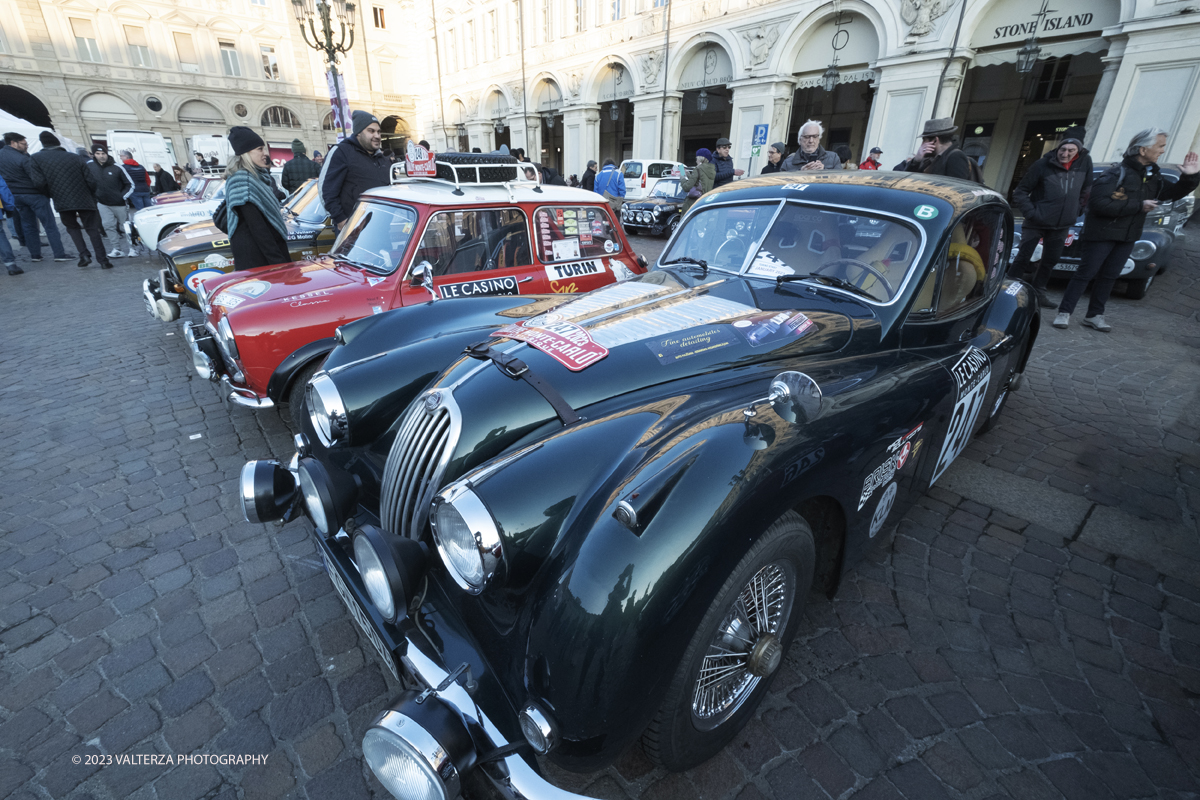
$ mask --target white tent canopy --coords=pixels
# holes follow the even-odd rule
[[[7,112],[0,110],[0,134],[10,132],[20,133],[26,137],[29,143],[29,150],[31,154],[43,149],[38,136],[43,131],[49,131],[54,134],[68,152],[73,152],[81,145],[49,128],[34,125]]]

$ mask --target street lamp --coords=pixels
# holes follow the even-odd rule
[[[840,73],[837,67],[835,55],[834,61],[822,75],[822,86],[825,91],[829,92],[833,92],[837,84],[840,77]]]
[[[1021,74],[1026,74],[1032,71],[1037,61],[1041,51],[1035,36],[1031,36],[1026,40],[1024,44],[1017,52],[1017,71]]]
[[[701,88],[697,101],[697,108],[700,113],[702,113],[707,110],[708,104],[708,95],[705,88]]]
[[[305,42],[310,48],[322,52],[329,67],[334,89],[338,126],[345,136],[347,122],[343,117],[343,107],[337,66],[339,55],[348,53],[353,46],[356,17],[356,4],[345,0],[313,0],[292,0],[293,10]],[[339,31],[335,45],[334,17]],[[318,20],[321,25],[318,33]],[[308,40],[310,31],[312,40]]]
[[[541,115],[548,128],[552,130],[554,128],[555,122],[554,116],[552,112],[546,112]]]
[[[614,101],[610,108],[610,119],[613,121],[617,121],[620,116],[620,111],[617,102]]]

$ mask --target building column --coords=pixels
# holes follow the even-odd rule
[[[634,128],[633,157],[637,159],[654,159],[677,160],[680,138],[679,126],[682,93],[670,92],[664,100],[662,93],[629,98],[634,108]]]
[[[919,57],[904,57],[877,63],[878,78],[875,84],[876,94],[871,109],[865,141],[871,146],[878,146],[883,150],[884,166],[889,168],[912,155],[918,147],[918,138],[925,121],[933,117],[933,102],[944,61],[944,54],[941,58],[924,54]],[[948,93],[943,85],[943,96]]]
[[[1112,39],[1107,53],[1101,58],[1104,68],[1096,93],[1085,124],[1086,130],[1084,146],[1090,149],[1095,141],[1097,129],[1112,94],[1126,46],[1126,38]]]
[[[747,177],[757,175],[766,163],[766,151],[771,143],[786,139],[789,112],[795,89],[795,80],[781,80],[736,82],[729,85],[733,92],[733,108],[730,138],[733,144],[731,152],[735,168],[745,170]],[[757,156],[752,156],[753,127],[760,124],[768,124],[768,131],[766,140]]]
[[[599,151],[600,121],[600,108],[597,104],[564,109],[562,123],[564,127],[563,150],[564,177],[571,174],[582,175],[588,160],[596,159]]]
[[[510,148],[524,148],[526,157],[531,161],[540,156],[541,148],[541,131],[542,121],[540,115],[536,114],[522,115],[515,114],[510,116]]]
[[[940,94],[938,94],[936,84],[933,92],[936,96],[936,105],[929,118],[954,118],[965,76],[967,64],[970,59],[965,57],[955,57],[947,67]]]
[[[479,147],[482,151],[486,153],[495,149],[494,142],[494,129],[493,124],[489,121],[484,122],[470,122],[465,124],[468,134],[471,147]]]

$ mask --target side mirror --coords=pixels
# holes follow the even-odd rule
[[[415,287],[423,287],[430,293],[431,299],[435,301],[439,299],[433,284],[433,269],[431,264],[427,261],[422,261],[413,268],[410,274],[410,286]]]
[[[812,421],[819,415],[822,403],[822,392],[814,380],[804,373],[793,371],[785,371],[776,376],[770,387],[769,401],[779,416],[787,421],[792,423]]]
[[[636,261],[643,269],[647,268],[647,260],[643,255],[639,254],[636,257]]]

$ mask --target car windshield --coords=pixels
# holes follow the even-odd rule
[[[653,197],[676,198],[682,196],[682,192],[679,180],[673,179],[669,180],[665,179],[659,181],[656,185],[652,195]]]
[[[224,180],[220,181],[210,181],[205,188],[202,198],[206,200],[214,198],[218,191],[224,187]]]
[[[201,178],[192,178],[186,185],[185,191],[190,194],[197,194],[200,190],[204,182]]]
[[[289,207],[299,220],[308,223],[318,224],[323,223],[327,215],[320,198],[317,183],[314,179],[306,186],[299,190]]]
[[[848,282],[880,302],[890,302],[900,292],[919,255],[919,233],[913,228],[889,218],[859,213],[848,213],[789,203],[774,217],[779,205],[773,204],[717,206],[707,208],[689,219],[659,263],[664,264],[683,258],[704,261],[713,268],[740,272],[746,266],[746,274],[768,278],[813,275]]]
[[[330,252],[332,256],[339,257],[378,272],[391,273],[401,261],[414,231],[418,215],[412,209],[380,203],[360,201],[343,227]]]

